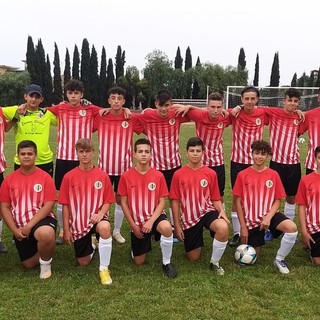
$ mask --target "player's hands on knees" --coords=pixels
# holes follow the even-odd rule
[[[315,243],[315,242],[309,233],[302,233],[302,240],[305,246],[309,248],[310,250],[311,246],[311,243]]]
[[[185,240],[184,239],[184,233],[181,227],[179,226],[175,227],[174,228],[174,233],[177,238],[181,241]]]
[[[16,228],[15,232],[14,230],[14,235],[17,240],[20,241],[21,241],[26,238],[26,235],[23,234],[21,230],[21,228]]]
[[[149,220],[143,225],[142,230],[142,232],[145,233],[150,233],[152,229],[153,225],[153,223]]]
[[[248,236],[249,234],[248,229],[245,225],[245,227],[241,227],[240,231],[241,237],[241,244],[247,244],[248,242]]]
[[[262,221],[260,226],[260,230],[268,230],[270,225],[270,218],[268,216],[264,216],[263,220]]]
[[[132,225],[132,230],[134,234],[138,239],[142,239],[144,236],[142,231],[139,226],[135,225],[133,227]]]
[[[98,214],[93,214],[90,218],[90,222],[94,224],[96,224],[102,220],[103,216],[104,215]]]
[[[70,231],[68,230],[64,230],[64,234],[63,235],[64,241],[67,245],[71,245],[73,243],[73,239]]]
[[[230,224],[230,220],[228,219],[224,210],[221,210],[219,214],[218,218],[221,218],[225,220],[228,224]]]

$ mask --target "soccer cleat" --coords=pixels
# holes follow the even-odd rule
[[[64,240],[63,237],[59,236],[58,237],[56,240],[56,245],[63,245],[64,244]]]
[[[52,274],[51,269],[51,264],[40,264],[40,279],[46,279],[50,277],[51,277]]]
[[[99,272],[101,283],[103,285],[110,285],[112,283],[112,279],[110,275],[110,271],[106,269],[104,269]]]
[[[164,272],[169,278],[175,278],[177,276],[177,272],[176,271],[171,263],[164,265],[163,263],[162,267]]]
[[[281,260],[275,259],[274,262],[274,264],[282,274],[288,274],[290,272],[287,265],[285,260]]]
[[[267,230],[265,234],[264,239],[265,241],[269,242],[273,240],[273,236],[271,232],[269,231],[271,230]]]
[[[126,240],[124,239],[120,233],[121,232],[113,232],[113,237],[116,241],[117,243],[121,244],[125,243]]]
[[[240,243],[240,236],[239,234],[235,234],[232,239],[229,243],[230,247],[237,247]]]
[[[1,241],[0,242],[0,253],[8,253],[8,249],[5,244]]]
[[[225,273],[224,269],[218,264],[220,263],[216,263],[210,262],[210,265],[209,266],[212,271],[213,271],[218,275],[224,275]]]

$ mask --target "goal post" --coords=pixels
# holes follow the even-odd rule
[[[259,106],[269,106],[282,107],[282,103],[284,98],[285,91],[291,87],[256,87],[260,93],[260,97],[258,103]],[[318,97],[319,91],[319,87],[293,87],[301,92],[300,107],[301,110],[304,111],[315,108],[315,107],[319,106]],[[224,92],[224,96],[225,106],[226,109],[234,107],[241,104],[241,90],[246,86],[227,86],[227,91]]]

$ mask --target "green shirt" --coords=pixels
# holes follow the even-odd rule
[[[37,111],[33,111],[27,110],[25,115],[20,115],[17,122],[15,123],[14,128],[16,148],[17,150],[17,145],[23,140],[29,140],[34,141],[37,146],[37,154],[36,165],[39,165],[49,163],[53,161],[53,153],[50,148],[49,142],[50,130],[50,125],[57,125],[57,117],[50,112],[39,107]],[[12,120],[16,113],[18,106],[14,106],[10,107],[6,107],[2,108],[3,113],[7,120]],[[14,160],[15,164],[20,164],[16,153]]]

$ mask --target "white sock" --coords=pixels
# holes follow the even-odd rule
[[[52,257],[51,259],[47,261],[43,260],[40,258],[39,257],[39,261],[40,265],[47,265],[51,264],[52,260]]]
[[[293,247],[295,243],[298,233],[298,231],[291,233],[284,233],[284,234],[281,240],[280,247],[277,252],[276,259],[279,260],[284,260],[288,254],[289,254]]]
[[[162,235],[161,234],[160,241],[160,245],[162,253],[162,261],[163,265],[166,265],[170,263],[171,259],[173,244],[173,235],[169,236],[171,237],[166,237]]]
[[[293,220],[295,215],[295,206],[296,208],[295,204],[290,204],[286,202],[285,201],[284,212],[285,216],[287,217],[291,220]]]
[[[2,235],[3,225],[3,221],[4,220],[0,219],[0,243],[2,240]]]
[[[219,262],[226,248],[228,241],[222,242],[215,239],[213,240],[212,253],[212,254],[210,262],[214,264],[220,263]]]
[[[237,234],[241,235],[240,234],[240,223],[238,217],[237,212],[233,212],[235,211],[231,212],[231,214],[233,229],[234,235]]]
[[[169,208],[169,215],[170,221],[172,226],[174,226],[174,221],[173,217],[172,210],[173,209]]]
[[[109,239],[104,239],[100,237],[99,242],[99,252],[100,260],[99,271],[106,269],[108,270],[108,267],[110,263],[112,248],[112,237],[108,238]]]
[[[62,204],[57,204],[57,215],[58,223],[60,231],[60,232],[63,231],[63,224],[62,209]]]
[[[113,233],[121,232],[120,231],[123,221],[124,217],[124,212],[123,214],[122,208],[119,204],[115,204],[114,219],[114,228]]]

